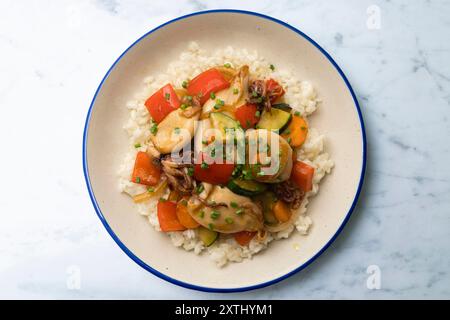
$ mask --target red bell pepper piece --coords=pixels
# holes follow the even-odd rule
[[[145,105],[150,114],[152,118],[156,123],[160,123],[169,113],[177,109],[180,105],[180,101],[178,97],[171,84],[167,84],[159,90],[146,100]]]
[[[259,117],[256,116],[257,109],[257,105],[248,103],[236,109],[235,114],[236,119],[240,122],[242,128],[246,129],[253,128],[259,120]]]
[[[224,184],[228,182],[233,172],[235,166],[233,162],[232,164],[226,163],[217,163],[205,153],[200,153],[199,156],[200,157],[198,163],[194,164],[194,178],[199,181],[214,184]],[[222,161],[225,162],[225,160]]]
[[[190,81],[187,88],[188,93],[192,96],[198,96],[202,105],[210,98],[211,93],[216,93],[224,89],[229,88],[230,84],[217,69],[213,68],[203,72]]]
[[[160,200],[157,205],[157,214],[161,230],[165,232],[174,231],[182,231],[187,229],[179,222],[176,212],[177,203],[173,201],[167,201],[169,200],[162,201]]]

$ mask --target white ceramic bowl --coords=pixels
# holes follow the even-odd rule
[[[88,113],[84,135],[83,156],[85,177],[90,195],[96,211],[106,229],[126,254],[142,267],[165,280],[190,288],[209,291],[242,291],[270,285],[284,279],[307,266],[329,246],[339,233],[348,219],[356,203],[362,184],[365,168],[365,138],[364,127],[358,104],[351,87],[343,73],[329,55],[316,43],[300,31],[278,20],[255,13],[231,10],[217,10],[188,15],[171,21],[147,33],[128,48],[112,66],[98,88]],[[118,192],[116,173],[127,147],[127,137],[122,127],[128,115],[125,102],[132,98],[146,76],[163,72],[170,61],[176,59],[191,40],[197,41],[203,48],[210,49],[229,45],[256,50],[270,61],[276,61],[277,67],[290,69],[299,74],[301,78],[312,82],[323,102],[320,108],[310,119],[313,127],[327,135],[326,148],[336,163],[331,174],[321,183],[319,195],[311,200],[308,211],[314,222],[310,234],[306,237],[294,232],[289,239],[272,242],[267,250],[241,263],[231,263],[223,269],[218,269],[207,256],[199,256],[175,247],[165,234],[155,231],[144,218],[137,213],[130,198]],[[297,243],[299,250],[293,249]]]

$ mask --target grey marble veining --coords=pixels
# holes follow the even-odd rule
[[[101,0],[84,1],[1,1],[0,6],[0,93],[2,146],[3,184],[0,200],[0,298],[295,298],[450,298],[450,293],[450,149],[450,41],[450,3],[446,1],[311,1],[226,1],[146,1]],[[347,75],[357,94],[366,123],[369,146],[366,183],[357,209],[337,241],[310,267],[282,283],[264,289],[238,294],[210,294],[195,292],[166,283],[143,270],[126,257],[107,234],[95,215],[86,191],[81,166],[81,139],[86,111],[96,87],[110,65],[130,43],[150,29],[172,18],[194,11],[225,7],[258,11],[283,20],[299,28],[321,44],[335,59]],[[377,265],[381,273],[381,288],[373,291],[366,286],[369,265]],[[70,286],[70,276],[74,272],[81,272],[81,288]]]

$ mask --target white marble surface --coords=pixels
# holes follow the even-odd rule
[[[121,1],[117,0],[79,1],[2,1],[0,5],[0,101],[1,110],[2,178],[0,206],[0,298],[335,298],[450,298],[450,172],[449,168],[450,104],[450,3],[446,1],[293,1],[194,1]],[[111,64],[129,44],[150,29],[168,20],[193,11],[227,7],[258,11],[281,19],[299,28],[316,40],[336,59],[348,76],[359,98],[366,123],[369,145],[369,161],[366,183],[359,206],[338,240],[315,263],[299,274],[275,286],[241,294],[210,294],[192,291],[167,283],[141,269],[122,252],[105,231],[95,214],[87,193],[82,172],[81,145],[85,116],[96,87]],[[368,265],[378,265],[381,271],[381,290],[369,290],[366,285]],[[367,28],[367,8],[376,4],[380,10],[380,29]],[[70,286],[71,265],[81,272],[81,289],[73,290]]]

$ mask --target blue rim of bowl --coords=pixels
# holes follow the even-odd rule
[[[350,84],[342,70],[327,52],[317,43],[301,31],[294,27],[278,19],[262,14],[250,11],[231,9],[217,9],[197,12],[181,16],[164,23],[148,32],[139,38],[124,51],[111,66],[99,85],[91,102],[86,119],[83,136],[83,170],[89,194],[96,212],[102,223],[110,235],[123,251],[135,262],[143,268],[160,278],[174,284],[190,289],[208,292],[240,292],[252,290],[269,286],[286,279],[307,267],[321,255],[334,241],[344,228],[356,206],[363,184],[366,169],[367,151],[367,146],[365,128],[360,107],[355,94]],[[175,279],[164,274],[148,265],[127,248],[121,241],[108,224],[100,209],[91,186],[87,164],[87,145],[86,145],[91,112],[97,96],[105,81],[115,66],[127,52],[144,38],[150,34],[171,23],[194,16],[207,14],[212,13],[233,13],[251,15],[266,19],[279,24],[293,31],[308,41],[313,45],[324,55],[340,74],[352,96],[358,115],[361,127],[363,146],[363,161],[358,188],[351,206],[344,220],[332,238],[312,257],[306,262],[284,275],[269,281],[254,285],[244,287],[228,288],[214,288],[195,285]]]

